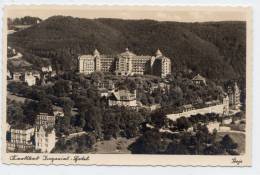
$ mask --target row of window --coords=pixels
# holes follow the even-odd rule
[[[11,143],[23,144],[27,144],[29,140],[21,139],[13,139],[12,138]]]
[[[10,148],[18,148],[22,149],[31,148],[33,147],[33,145],[29,145],[19,144],[9,143],[8,146]]]

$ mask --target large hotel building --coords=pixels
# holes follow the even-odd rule
[[[149,74],[159,76],[163,78],[167,76],[167,75],[171,73],[171,60],[168,58],[162,55],[161,51],[158,49],[155,56],[150,56],[136,55],[128,50],[128,48],[126,48],[125,52],[122,53],[114,57],[114,56],[101,55],[96,49],[92,55],[82,55],[78,57],[79,65],[79,73],[90,74],[95,71],[108,72],[114,72],[118,75],[131,75],[140,74],[138,75]]]

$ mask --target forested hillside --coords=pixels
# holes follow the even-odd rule
[[[14,25],[31,25],[36,24],[42,21],[43,20],[37,17],[25,16],[26,17],[12,19],[10,18],[7,19],[7,24],[9,29]]]
[[[92,53],[95,47],[103,54],[117,54],[123,51],[127,47],[136,54],[153,55],[158,47],[163,54],[172,59],[172,69],[174,73],[180,70],[189,69],[197,73],[200,73],[206,77],[214,79],[232,79],[245,77],[246,33],[246,27],[245,22],[184,23],[174,22],[161,22],[150,20],[131,20],[109,19],[87,19],[59,16],[53,16],[40,23],[22,31],[12,34],[8,36],[8,44],[24,52],[30,53],[32,59],[43,57],[50,58],[55,68],[61,70],[65,70],[76,69],[78,54]]]

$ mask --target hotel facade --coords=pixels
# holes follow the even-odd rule
[[[35,133],[35,149],[38,150],[43,153],[47,153],[51,152],[51,151],[55,146],[56,141],[55,134],[55,130],[52,128],[43,129],[45,128],[41,126],[40,127]]]
[[[78,68],[80,73],[89,74],[97,71],[106,72],[113,72],[117,75],[129,76],[134,75],[140,75],[149,74],[159,76],[163,78],[170,74],[171,74],[171,60],[163,55],[159,49],[156,52],[155,56],[151,56],[137,55],[130,51],[127,47],[125,51],[117,56],[113,56],[101,55],[96,49],[92,55],[82,55],[78,57]]]
[[[44,129],[49,128],[53,128],[55,124],[55,116],[51,115],[50,115],[47,113],[40,113],[37,115],[36,122],[36,128],[39,129],[42,125]]]
[[[32,149],[34,149],[33,138],[35,130],[33,127],[28,127],[24,128],[11,128],[10,131],[10,140],[11,141],[7,142],[7,150],[10,151],[24,151]]]
[[[55,124],[55,116],[50,115],[46,113],[41,113],[37,115],[37,117],[36,122],[34,126],[28,126],[30,125],[22,126],[18,126],[11,128],[10,127],[7,131],[7,150],[10,152],[25,152],[29,150],[31,151],[29,152],[34,152],[49,153],[55,147],[56,139],[54,126]]]

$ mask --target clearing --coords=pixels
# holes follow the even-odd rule
[[[102,141],[97,142],[93,147],[94,149],[95,150],[90,153],[103,154],[130,154],[131,152],[128,148],[129,145],[136,141],[137,137],[136,138],[126,139],[128,138],[118,137],[120,138],[108,140]]]
[[[245,137],[245,133],[241,132],[218,132],[217,137],[218,142],[220,140],[227,134],[238,144],[238,146],[237,150],[239,154],[244,154],[245,152],[245,141],[246,143]]]

